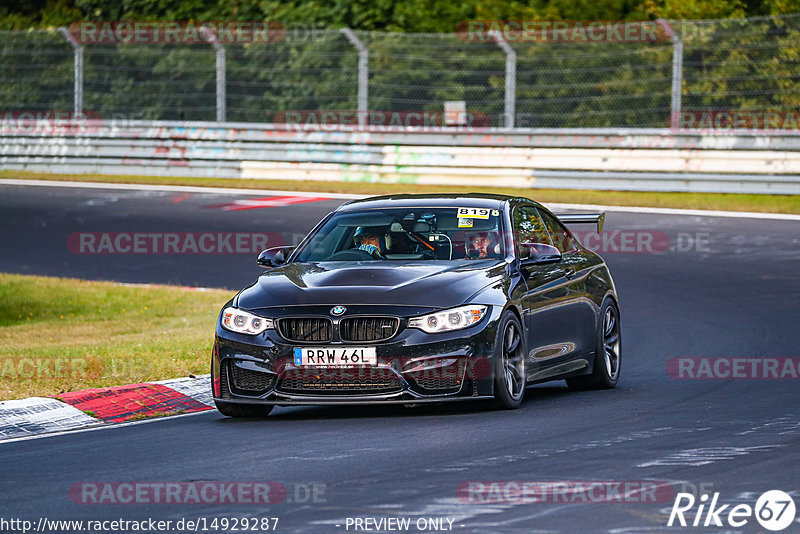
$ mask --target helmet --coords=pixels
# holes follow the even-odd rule
[[[363,243],[364,239],[368,237],[379,237],[379,233],[376,228],[372,227],[368,227],[358,226],[353,235],[354,242],[357,246]]]
[[[387,237],[376,227],[370,227],[358,226],[353,235],[353,240],[356,247],[371,251],[374,254],[382,255],[389,248],[389,244]],[[378,238],[378,245],[367,246],[363,243],[369,238]]]

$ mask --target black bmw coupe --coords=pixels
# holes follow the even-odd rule
[[[481,194],[462,195],[391,195],[348,202],[324,218],[297,246],[264,250],[256,262],[267,270],[223,307],[217,325],[211,365],[213,396],[220,413],[230,416],[264,416],[276,405],[408,404],[483,399],[499,408],[519,408],[527,385],[562,378],[573,389],[612,388],[618,383],[621,363],[620,315],[614,284],[603,258],[581,245],[564,223],[592,222],[601,230],[604,214],[557,216],[528,198]]]

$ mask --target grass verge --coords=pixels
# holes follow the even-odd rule
[[[0,401],[33,396],[50,396],[69,391],[166,379],[208,373],[215,324],[219,310],[234,293],[227,290],[196,291],[167,286],[123,286],[108,282],[98,282],[0,273]]]
[[[0,171],[0,178],[142,184],[181,185],[251,189],[274,189],[292,191],[307,191],[369,195],[397,193],[483,192],[526,196],[544,203],[572,203],[675,208],[800,214],[800,195],[762,195],[702,193],[604,191],[548,189],[519,189],[492,187],[450,186],[435,186],[411,184],[391,184],[364,182],[338,182],[238,179],[161,177],[145,176],[91,175],[83,174],[77,175],[23,172],[19,171]]]

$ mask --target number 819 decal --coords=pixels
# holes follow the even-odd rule
[[[459,218],[467,218],[484,219],[488,219],[490,214],[492,210],[485,208],[469,208],[463,207],[458,209],[457,214]],[[498,215],[495,212],[494,215]]]

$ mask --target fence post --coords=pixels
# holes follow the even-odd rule
[[[670,37],[673,44],[672,73],[670,126],[674,131],[680,128],[680,115],[682,103],[682,81],[683,59],[683,42],[679,34],[674,29],[669,22],[663,19],[659,19],[656,21],[661,27],[666,35]]]
[[[340,30],[352,45],[358,50],[358,120],[360,128],[364,128],[367,124],[368,96],[368,49],[350,28],[341,28]]]
[[[214,46],[216,51],[216,118],[217,122],[225,122],[226,118],[226,59],[225,48],[218,42],[214,42]]]
[[[675,33],[672,38],[673,42],[673,61],[672,84],[672,99],[671,104],[672,116],[671,125],[673,129],[678,129],[680,124],[680,115],[682,103],[682,80],[683,58],[683,43],[679,35]]]
[[[58,30],[72,46],[74,50],[74,99],[73,112],[76,120],[83,111],[83,46],[71,35],[66,27],[59,27]]]
[[[225,122],[226,118],[226,55],[224,46],[218,40],[216,35],[212,30],[205,26],[201,28],[204,33],[206,38],[213,46],[215,50],[216,62],[216,122]]]
[[[515,120],[516,82],[516,53],[498,30],[490,30],[490,34],[506,55],[505,76],[505,90],[504,123],[506,128],[513,128]]]

